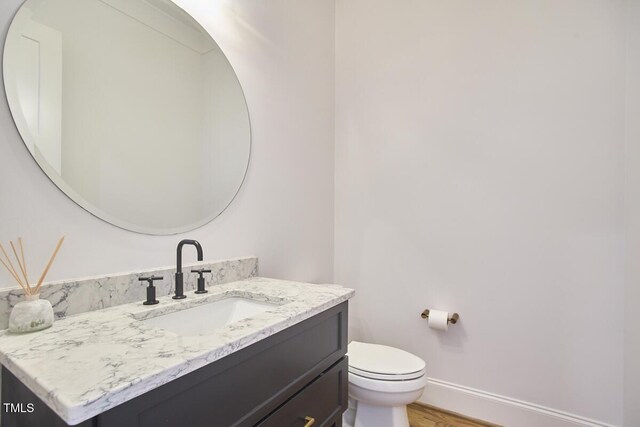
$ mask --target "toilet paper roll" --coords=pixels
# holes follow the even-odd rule
[[[441,330],[445,331],[448,330],[448,319],[449,315],[448,312],[437,310],[430,310],[429,312],[428,325],[429,327],[437,330]]]

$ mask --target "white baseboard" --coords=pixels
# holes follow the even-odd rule
[[[421,402],[479,419],[509,427],[573,427],[577,426],[594,427],[618,427],[613,425],[562,411],[523,401],[451,383],[433,378],[429,378],[425,392],[420,400]]]

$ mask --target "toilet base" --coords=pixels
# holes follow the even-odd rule
[[[410,427],[407,412],[407,406],[397,406],[393,407],[389,406],[378,406],[366,404],[367,403],[357,402],[355,421],[352,427]]]
[[[348,408],[343,414],[343,427],[354,427],[356,411],[357,402],[349,396],[348,403]]]
[[[349,373],[349,399],[355,402],[355,415],[353,427],[409,427],[409,424],[406,405],[417,400],[423,393],[426,383],[426,376],[404,381],[383,381],[365,378]],[[350,417],[353,417],[353,412],[350,407]]]

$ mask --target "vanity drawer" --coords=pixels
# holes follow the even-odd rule
[[[316,427],[337,427],[342,425],[341,418],[343,413],[347,408],[348,382],[348,369],[347,356],[295,395],[281,407],[260,423],[257,427],[304,427],[311,419],[315,420],[312,425]]]

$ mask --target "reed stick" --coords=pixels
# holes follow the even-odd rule
[[[25,293],[29,294],[29,291],[24,286],[22,283],[9,267],[2,259],[2,257],[0,257],[0,261],[2,264],[13,277],[18,284],[23,289]]]
[[[17,273],[9,257],[2,244],[0,242],[0,249],[4,255],[8,264],[8,266],[3,261],[3,263],[7,269],[11,272],[13,276],[23,289],[25,289],[25,286],[24,286],[19,278]]]
[[[36,286],[34,291],[34,295],[37,295],[43,282],[43,281],[51,266],[56,257],[59,250],[63,242],[65,237],[63,235],[59,241],[46,267],[39,279]]]
[[[29,284],[28,275],[28,270],[24,254],[23,242],[21,237],[19,237],[18,240],[22,262],[22,264],[24,268],[25,274],[25,278],[27,282],[27,284]]]
[[[25,280],[25,284],[28,289],[29,289],[29,293],[31,294],[31,287],[30,287],[25,268],[22,263],[21,258],[19,257],[15,247],[13,241],[9,241],[13,252],[16,259],[21,272]]]

